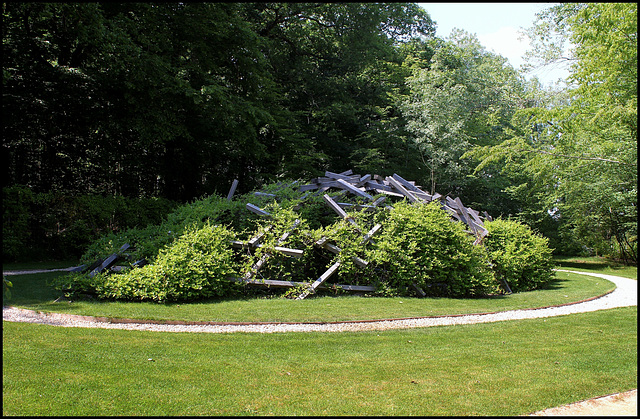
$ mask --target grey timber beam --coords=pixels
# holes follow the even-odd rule
[[[373,197],[365,192],[350,184],[344,180],[342,179],[338,179],[337,181],[341,186],[342,188],[347,190],[357,195],[368,199],[372,201],[373,201]]]
[[[341,262],[336,262],[326,271],[307,289],[300,294],[296,299],[301,300],[310,294],[315,292],[315,290],[331,276],[332,276],[339,267]]]
[[[270,213],[266,211],[261,209],[255,205],[250,203],[247,203],[246,206],[250,211],[262,216],[272,217]]]
[[[275,246],[274,249],[279,252],[288,256],[299,258],[303,256],[304,252],[303,250],[293,249],[279,246]],[[231,241],[232,247],[240,249],[249,248],[261,248],[265,246],[260,244],[254,245],[246,244],[241,241]]]
[[[376,224],[363,238],[361,245],[364,245],[369,242],[374,234],[379,231],[382,226],[381,224]]]
[[[88,275],[92,278],[97,274],[110,267],[117,261],[120,256],[120,253],[128,249],[131,246],[126,242],[117,252],[112,254],[101,262],[101,263],[90,271]]]
[[[241,282],[248,285],[267,287],[286,287],[291,288],[299,286],[308,285],[308,283],[291,281],[277,280],[245,280],[238,278],[227,278],[231,281],[236,282]],[[324,284],[322,284],[317,287],[318,289],[337,288],[354,292],[371,292],[375,291],[375,287],[371,286],[366,286],[342,284],[332,284],[328,286]]]
[[[387,181],[404,196],[408,198],[412,203],[418,202],[418,198],[417,198],[399,182],[395,179],[391,177],[387,177]]]
[[[253,274],[257,272],[261,268],[271,255],[270,253],[266,253],[252,266],[248,272],[246,272],[242,279],[246,281],[250,279]],[[284,243],[284,242],[297,227],[300,223],[300,220],[295,220],[294,224],[288,232],[286,232],[278,239],[277,243],[280,244]]]
[[[234,179],[232,183],[232,185],[229,192],[227,196],[227,201],[231,201],[234,194],[238,185],[239,181],[236,179]]]

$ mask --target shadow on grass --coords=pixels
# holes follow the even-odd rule
[[[613,270],[617,269],[621,269],[623,268],[614,264],[602,263],[583,261],[585,262],[575,261],[559,261],[555,263],[557,263],[560,268],[569,268],[589,270],[600,271],[611,269]]]

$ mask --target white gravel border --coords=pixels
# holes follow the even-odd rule
[[[617,287],[614,291],[604,296],[589,301],[567,305],[536,309],[503,311],[495,313],[466,315],[371,321],[357,321],[333,323],[293,323],[227,324],[167,324],[145,323],[113,323],[107,320],[83,316],[54,313],[43,313],[11,307],[3,307],[3,321],[36,323],[64,327],[76,327],[168,332],[225,333],[241,332],[256,333],[313,332],[372,331],[376,330],[399,329],[495,322],[499,321],[541,318],[630,306],[637,306],[637,280],[602,274],[563,270],[559,271],[599,277],[613,282]]]

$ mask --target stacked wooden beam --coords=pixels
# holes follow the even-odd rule
[[[355,174],[350,170],[341,173],[325,172],[325,176],[312,179],[310,183],[299,188],[300,191],[307,191],[316,190],[323,193],[332,188],[342,189],[357,196],[373,201],[373,195],[382,194],[409,199],[411,203],[427,203],[433,201],[438,201],[443,209],[450,213],[455,220],[465,223],[469,227],[469,232],[477,237],[475,244],[479,244],[488,232],[484,226],[483,218],[487,218],[488,214],[481,218],[479,212],[469,207],[465,207],[459,198],[452,199],[448,196],[443,196],[437,193],[432,195],[424,191],[412,181],[407,181],[397,174],[384,177],[368,174],[363,176]],[[338,203],[339,206],[346,206],[354,204],[344,204]],[[379,203],[371,206],[376,207]],[[366,209],[367,206],[360,206]]]
[[[377,224],[366,234],[362,233],[354,220],[346,213],[345,209],[355,209],[365,211],[376,211],[388,196],[408,199],[412,203],[428,203],[436,200],[451,216],[453,220],[464,223],[468,226],[468,232],[476,237],[475,244],[479,244],[488,233],[484,225],[483,219],[491,219],[485,211],[483,218],[475,209],[465,207],[459,198],[453,198],[436,193],[430,194],[424,191],[414,182],[406,180],[397,174],[385,177],[368,174],[363,175],[355,174],[351,169],[344,172],[336,173],[327,171],[324,176],[312,179],[309,183],[298,187],[298,191],[306,193],[303,198],[310,194],[323,195],[324,202],[341,217],[353,224],[363,237],[362,245],[372,241],[372,236],[383,227]],[[288,281],[270,280],[255,280],[251,278],[270,255],[266,255],[241,278],[232,279],[250,285],[285,287],[294,287],[304,285],[305,289],[297,298],[302,299],[322,288],[327,288],[326,281],[338,270],[340,263],[336,258],[331,266],[311,284]],[[358,204],[338,202],[325,193],[332,188],[341,190],[356,197],[371,201],[367,204]],[[337,255],[341,252],[340,248],[323,238],[315,242],[316,246]],[[374,291],[373,287],[335,284],[330,287],[353,291]],[[259,247],[259,238],[254,238],[247,243],[233,242],[235,248],[252,248]],[[247,204],[247,210],[270,219],[271,214],[253,204]],[[303,254],[301,250],[275,247],[275,250],[290,256],[299,257]],[[356,257],[353,262],[358,266],[366,267],[368,262]],[[235,180],[227,199],[231,199],[237,185]],[[414,284],[417,294],[424,296],[425,292]],[[267,194],[257,192],[255,196],[263,196]],[[386,195],[377,199],[373,197],[380,194]],[[275,194],[267,195],[276,198]],[[392,208],[388,204],[384,208]]]

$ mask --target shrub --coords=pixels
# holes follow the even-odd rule
[[[150,300],[159,302],[172,301],[191,301],[203,298],[225,296],[233,290],[235,284],[227,279],[238,274],[238,269],[230,243],[234,238],[234,234],[223,226],[206,223],[203,227],[188,227],[184,234],[162,249],[153,263],[137,269],[130,270],[123,274],[104,274],[96,275],[96,290],[99,296],[103,298],[138,300]]]
[[[527,226],[515,221],[498,219],[491,222],[485,222],[485,226],[489,232],[488,236],[483,241],[497,279],[501,281],[506,281],[513,292],[527,291],[539,288],[550,282],[553,278],[552,250],[548,245],[548,239],[536,234]]]
[[[435,202],[427,204],[411,204],[404,201],[395,204],[391,212],[380,214],[386,218],[383,223],[383,229],[375,238],[376,244],[368,253],[368,258],[377,264],[381,281],[388,287],[409,291],[413,283],[423,289],[428,295],[436,296],[462,297],[483,295],[497,291],[495,279],[486,262],[486,256],[483,247],[473,245],[473,238],[466,233],[461,223],[452,222],[449,215]]]

